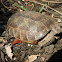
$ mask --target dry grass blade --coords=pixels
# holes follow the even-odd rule
[[[54,1],[46,1],[42,0],[43,2],[54,3],[62,3],[62,2]]]
[[[3,2],[2,1],[2,0],[1,1],[2,5],[6,8],[9,9],[10,7],[5,6]]]
[[[57,10],[52,8],[49,6],[47,6],[47,7],[60,14],[61,16],[62,14],[62,13]]]
[[[57,10],[50,7],[50,6],[47,5],[45,6],[56,12],[60,14],[61,16],[62,14],[62,13]],[[36,3],[40,5],[45,5],[36,1],[29,1],[32,2]]]
[[[17,3],[12,0],[11,0],[15,5],[16,3],[16,8],[17,6],[23,10],[28,11],[27,9],[21,6]],[[19,1],[18,0],[18,2],[19,2]]]
[[[28,10],[24,8],[17,3],[14,2],[11,0],[13,4],[15,3],[16,4],[16,8],[17,6],[23,10],[28,11]],[[5,8],[10,9],[13,7],[9,7],[5,6],[5,5],[2,1],[2,0],[1,1],[1,2]]]

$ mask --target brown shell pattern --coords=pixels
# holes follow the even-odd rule
[[[50,30],[51,30],[54,25],[53,17],[51,20],[51,17],[49,17],[45,15],[43,15],[39,13],[31,11],[20,11],[22,12],[18,12],[11,16],[8,21],[7,26],[6,32],[7,31],[9,35],[12,35],[16,38],[18,38],[23,41],[30,41],[28,42],[33,41],[34,41],[34,42],[39,39],[43,37],[43,35],[44,37],[46,33]]]

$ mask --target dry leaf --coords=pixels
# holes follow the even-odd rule
[[[40,55],[30,55],[32,56],[28,56],[29,62],[32,62],[38,58],[36,57]]]
[[[11,60],[13,55],[11,48],[11,45],[7,44],[9,45],[5,45],[6,52],[8,56],[8,58],[9,56]]]

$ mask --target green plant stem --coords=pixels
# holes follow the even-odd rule
[[[26,11],[29,11],[18,4],[16,3],[17,6]]]
[[[26,11],[28,11],[28,10],[24,8],[17,3],[16,3],[12,0],[11,0],[13,4],[14,2],[16,5],[17,6],[22,9]]]
[[[39,12],[40,14],[44,8],[46,4],[44,4],[41,8]]]

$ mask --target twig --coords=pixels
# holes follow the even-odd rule
[[[50,6],[46,6],[49,8],[62,15],[62,13],[57,10],[50,7]]]
[[[54,3],[62,3],[62,2],[54,1],[46,1],[42,0],[43,2]]]
[[[26,11],[29,11],[18,4],[16,3],[17,6]],[[5,6],[3,2],[2,1],[2,0],[1,1],[1,2],[5,8],[10,9],[12,7],[9,7]],[[13,1],[13,3],[14,3],[14,2]]]
[[[9,9],[10,7],[5,6],[2,1],[2,0],[1,1],[1,2],[5,8]]]
[[[46,5],[46,7],[51,8],[49,9],[53,10],[61,15],[62,15],[62,13],[57,10],[50,7],[51,6]],[[36,3],[40,5],[45,5],[43,4],[42,4],[36,1],[29,1],[32,2]]]
[[[16,8],[8,7],[5,5],[4,4],[2,1],[2,0],[1,1],[2,5],[7,9],[14,9]]]
[[[11,1],[17,5],[15,6],[17,6],[22,9],[26,11],[28,11],[28,10],[24,8],[17,3],[16,3],[12,0]]]

